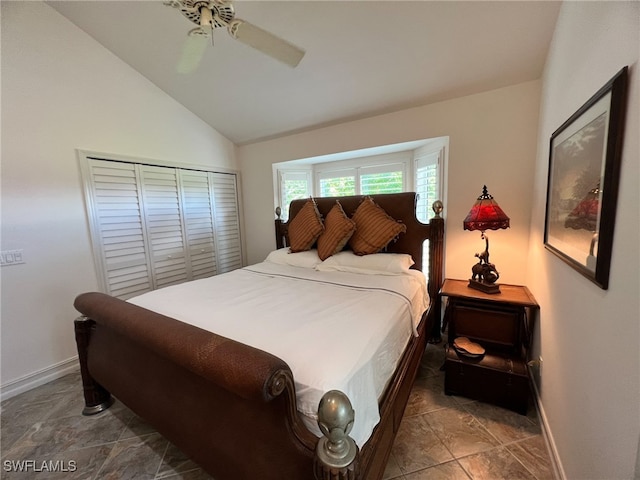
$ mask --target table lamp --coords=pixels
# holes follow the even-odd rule
[[[499,285],[495,283],[499,279],[499,274],[494,264],[489,262],[489,241],[485,231],[489,229],[493,230],[509,228],[509,218],[503,211],[498,204],[488,192],[485,184],[481,195],[477,199],[463,222],[464,230],[481,230],[481,238],[485,240],[485,251],[475,254],[479,261],[472,268],[472,276],[469,280],[469,287],[491,294],[500,292]]]

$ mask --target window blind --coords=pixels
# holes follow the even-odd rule
[[[422,223],[427,223],[432,215],[432,203],[439,199],[440,192],[439,191],[440,160],[441,152],[433,152],[416,158],[415,179],[416,192],[419,194],[416,209],[416,216]]]

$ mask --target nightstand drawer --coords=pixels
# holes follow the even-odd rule
[[[497,305],[485,306],[478,302],[470,302],[454,300],[449,306],[450,313],[449,322],[450,343],[457,337],[467,337],[479,343],[487,349],[494,349],[513,354],[519,354],[521,343],[521,330],[523,312],[521,308]]]

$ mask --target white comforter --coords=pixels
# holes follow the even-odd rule
[[[360,447],[364,444],[379,421],[378,400],[396,366],[407,343],[427,306],[425,275],[416,271],[400,275],[369,275],[341,272],[319,272],[311,269],[264,262],[225,274],[161,289],[133,298],[129,302],[274,354],[285,361],[293,372],[299,411],[309,418],[315,419],[319,401],[325,392],[332,389],[341,390],[349,396],[355,410],[355,423],[351,435]],[[306,424],[319,436],[319,431],[313,420]]]

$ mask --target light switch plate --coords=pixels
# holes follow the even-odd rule
[[[13,265],[20,264],[24,264],[25,262],[22,248],[18,250],[9,250],[0,252],[0,265],[3,266]]]

